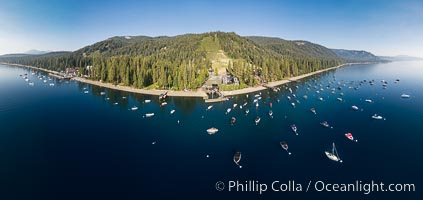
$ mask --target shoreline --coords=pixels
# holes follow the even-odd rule
[[[193,97],[202,98],[206,100],[208,99],[208,95],[200,88],[195,91],[183,91],[161,90],[153,90],[141,89],[125,86],[114,85],[110,83],[103,83],[99,81],[90,80],[85,78],[75,77],[71,80],[107,88],[112,89],[134,93],[159,96],[161,94],[168,91],[168,96],[185,97]],[[304,78],[324,72],[340,68],[340,67],[359,64],[372,64],[372,62],[366,62],[362,63],[346,63],[336,66],[301,75],[295,77],[291,77],[287,79],[278,81],[270,82],[266,85],[269,87],[274,87],[299,80]],[[219,99],[209,99],[213,102],[226,101],[228,96],[232,96],[251,93],[268,89],[267,87],[261,86],[256,86],[247,88],[230,91],[221,91],[224,97]],[[19,64],[1,63],[1,64],[21,67],[38,70],[50,73],[56,74],[59,72],[41,68]]]

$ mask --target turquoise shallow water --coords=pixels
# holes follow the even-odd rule
[[[33,75],[26,69],[0,65],[0,158],[1,194],[7,199],[154,199],[159,196],[188,197],[200,196],[204,198],[231,197],[256,198],[260,195],[256,192],[215,191],[215,182],[237,180],[243,182],[251,180],[269,184],[276,180],[283,182],[292,180],[306,187],[309,181],[321,180],[333,183],[349,183],[357,180],[368,181],[374,180],[389,183],[416,183],[416,192],[372,193],[372,197],[385,199],[403,197],[413,199],[421,195],[422,157],[423,129],[421,125],[423,117],[423,62],[393,62],[385,64],[357,65],[345,67],[281,86],[281,92],[262,91],[258,109],[253,103],[254,94],[236,96],[225,103],[205,104],[202,99],[190,98],[167,98],[167,106],[161,107],[157,97],[123,92],[75,82],[63,82],[53,79],[45,83],[37,77],[44,74],[37,72]],[[271,198],[292,197],[308,197],[318,194],[330,198],[367,198],[361,192],[345,193],[311,192],[266,192],[260,196]],[[336,163],[325,157],[324,151],[329,150],[334,141],[343,163]],[[231,159],[236,151],[242,152],[241,168],[237,167]],[[288,141],[291,156],[282,150],[278,143],[283,140]],[[351,142],[343,135],[350,131],[359,142]],[[29,79],[35,83],[33,87],[18,75],[28,73]],[[220,130],[214,135],[208,135],[205,130],[214,126]],[[299,135],[295,135],[290,129],[291,124],[297,124]],[[333,129],[325,128],[318,123],[327,120]],[[370,117],[376,113],[387,120],[374,120]],[[239,105],[228,114],[224,113],[235,103]],[[412,95],[408,100],[399,97],[404,93]],[[237,117],[234,126],[229,123],[231,117]],[[258,116],[262,119],[257,126],[253,120]],[[316,116],[309,111],[312,106],[317,110]],[[352,111],[351,105],[359,106],[359,111]],[[142,117],[147,113],[156,113],[150,118]],[[383,89],[382,80],[388,81],[387,88]],[[364,99],[372,99],[375,103],[366,103]],[[268,116],[269,110],[273,111],[273,119]],[[131,106],[137,106],[139,110],[131,111]],[[238,107],[248,101],[243,110]],[[209,105],[214,105],[211,110],[205,111]],[[290,105],[291,101],[296,103],[295,109]],[[149,98],[152,103],[143,103]],[[247,107],[251,113],[245,115]],[[292,94],[288,91],[288,87],[293,89]],[[374,79],[374,86],[368,83]],[[170,115],[172,108],[176,113]],[[335,87],[335,94],[330,93]],[[50,81],[56,85],[49,86]]]

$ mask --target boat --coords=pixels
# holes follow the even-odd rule
[[[249,112],[249,109],[246,109],[245,112],[246,116]]]
[[[258,125],[259,121],[260,123],[261,118],[260,117],[256,117],[255,120],[256,125]]]
[[[256,103],[256,107],[259,107],[259,105],[257,101]]]
[[[375,114],[371,117],[374,119],[379,120],[383,119],[383,117],[379,115]]]
[[[289,96],[286,97],[288,98],[286,99],[291,100],[291,97]]]
[[[50,83],[49,86],[54,86],[54,83]]]
[[[321,125],[327,128],[331,127],[330,126],[328,122],[326,121],[324,121],[320,123]]]
[[[309,97],[306,95],[304,95],[303,98],[306,99]]]
[[[337,98],[337,100],[342,102],[344,100],[341,98]]]
[[[231,117],[230,121],[231,125],[235,124],[236,120],[236,118],[235,117]]]
[[[133,111],[138,110],[138,107],[136,106],[134,106],[130,109]]]
[[[233,103],[233,108],[236,108],[237,106],[236,102],[234,105]]]
[[[30,87],[31,86],[34,86],[34,82],[29,82]]]
[[[118,102],[115,102],[114,105],[118,105]]]
[[[235,153],[233,157],[233,160],[235,164],[241,168],[243,167],[239,164],[241,160],[241,151],[240,153],[239,151]]]
[[[213,106],[211,105],[207,107],[207,110],[211,110]]]
[[[365,99],[365,102],[371,103],[374,102],[370,99]]]
[[[211,128],[210,128],[206,130],[209,135],[213,135],[214,134],[219,131],[218,130],[218,129],[213,127]]]
[[[297,128],[295,124],[293,124],[290,126],[292,131],[297,135],[298,135]]]
[[[106,94],[105,92],[100,92],[100,96],[101,94],[102,96]]]
[[[28,82],[30,80],[27,78],[25,78],[25,81]]]
[[[288,152],[289,155],[291,155],[291,152],[288,151],[288,146],[287,142],[283,141],[282,142],[281,140],[280,145],[284,150]]]
[[[316,108],[311,108],[310,111],[315,114],[317,114],[317,113],[315,109]]]
[[[171,109],[170,114],[172,114],[176,111],[174,110],[172,110]]]
[[[357,106],[353,105],[351,108],[354,110],[358,110],[359,108]]]
[[[255,103],[259,100],[255,99],[254,98],[253,103]]]
[[[271,109],[269,112],[269,115],[272,119],[273,115],[273,111]]]
[[[292,101],[291,106],[295,108],[295,103],[293,102]]]
[[[84,91],[85,95],[86,94],[90,93],[88,91]]]
[[[128,97],[124,96],[123,95],[122,99],[126,99]]]
[[[342,164],[342,161],[339,156],[336,149],[335,144],[334,142],[333,145],[332,150],[331,152],[327,151],[325,151],[325,155],[331,160],[338,162],[341,162]]]
[[[166,92],[159,95],[159,100],[163,100],[167,97],[168,91],[166,91]]]
[[[47,80],[43,80],[44,83],[47,83]]]
[[[226,112],[226,114],[227,114],[231,112],[231,108],[228,108]]]
[[[161,106],[163,106],[167,105],[167,102],[163,102],[162,101]]]
[[[410,95],[406,94],[402,94],[401,97],[402,98],[410,98]]]
[[[354,140],[354,139],[353,135],[349,132],[344,135],[350,140],[353,141],[358,142],[358,140]]]
[[[145,102],[143,103],[150,103],[152,101],[148,99],[147,99],[143,101]]]
[[[323,98],[321,97],[317,98],[321,101],[323,101]]]
[[[154,113],[147,113],[146,112],[145,117],[151,117],[155,115]]]
[[[254,96],[255,98],[260,97],[260,96],[261,95],[257,94]]]

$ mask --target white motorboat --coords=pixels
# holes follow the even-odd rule
[[[233,103],[233,105],[234,110],[237,106],[236,102],[234,105]]]
[[[105,92],[100,92],[100,96],[101,94],[102,96],[106,94]]]
[[[291,106],[295,108],[295,103],[293,102],[292,101]]]
[[[321,101],[323,101],[323,98],[321,97],[317,98]]]
[[[163,106],[167,105],[167,102],[163,102],[162,101],[161,106]]]
[[[411,96],[407,94],[403,94],[402,93],[401,98],[410,98]]]
[[[372,103],[373,103],[373,100],[369,99],[365,99],[365,102]]]
[[[256,117],[255,120],[256,125],[258,125],[259,121],[260,123],[261,118],[260,117]]]
[[[337,98],[338,101],[342,102],[344,100],[341,98]]]
[[[174,109],[170,111],[170,114],[174,114],[175,110]]]
[[[29,82],[30,87],[31,86],[34,86],[34,82]]]
[[[154,113],[147,113],[146,112],[145,117],[151,117],[155,115]]]
[[[230,113],[232,109],[230,108],[229,107],[226,111],[226,114]]]
[[[152,101],[148,99],[147,99],[143,101],[145,102],[143,103],[150,103]]]
[[[49,86],[54,86],[54,83],[50,83]]]
[[[213,106],[211,105],[207,107],[207,110],[211,110]]]
[[[211,128],[210,128],[206,130],[209,135],[212,135],[218,132],[218,129],[213,127]]]
[[[360,109],[356,106],[354,104],[351,108],[356,111],[356,110]]]
[[[342,164],[342,161],[339,156],[334,143],[333,144],[332,151],[325,151],[325,155],[331,160],[338,162],[341,162]]]
[[[136,106],[132,106],[134,107],[131,107],[132,112],[133,111],[138,110],[138,107]]]
[[[246,116],[249,112],[249,109],[246,109],[245,112]]]
[[[383,119],[383,117],[379,115],[375,114],[371,117],[374,119],[379,120]]]
[[[88,91],[84,91],[85,94],[88,94],[90,92]]]

